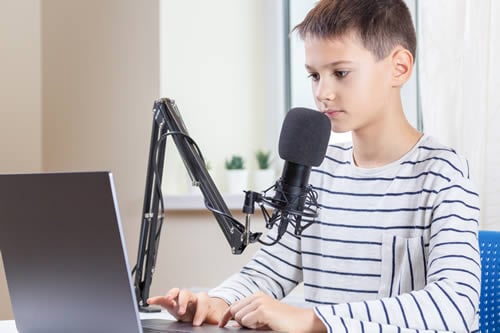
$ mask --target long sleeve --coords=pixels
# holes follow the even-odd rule
[[[230,277],[217,287],[208,292],[211,297],[218,297],[223,299],[230,304],[238,300],[248,296],[258,291],[261,291],[277,299],[283,298],[302,281],[302,267],[300,247],[300,239],[291,233],[287,231],[278,243],[271,246],[263,246],[259,249],[250,262],[243,267],[240,272]],[[265,240],[268,243],[276,241],[276,228],[270,231]]]
[[[331,306],[319,306],[314,309],[330,332],[415,332],[436,331],[471,332],[476,325],[480,287],[480,262],[477,237],[477,230],[479,222],[479,204],[478,195],[472,191],[468,179],[461,177],[459,181],[438,190],[432,209],[429,244],[423,246],[429,250],[425,266],[427,283],[423,289],[397,295],[397,282],[393,278],[389,292],[392,297],[358,302],[343,303]],[[410,262],[409,269],[419,269]]]
[[[414,148],[399,160],[379,168],[367,169],[357,168],[352,161],[352,145],[330,145],[322,166],[312,169],[310,183],[317,192],[321,211],[315,222],[298,237],[288,232],[278,244],[270,247],[263,247],[239,273],[231,277],[209,293],[230,303],[261,290],[279,300],[300,282],[304,281],[304,300],[315,307],[314,311],[330,332],[476,332],[478,325],[478,310],[480,286],[480,263],[477,235],[479,220],[479,197],[468,178],[467,163],[453,150],[439,144],[432,137],[424,136]]]

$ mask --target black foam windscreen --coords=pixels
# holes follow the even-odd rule
[[[319,166],[323,160],[327,149],[331,131],[331,124],[329,118],[321,112],[305,108],[293,108],[287,114],[284,120],[281,131],[279,141],[279,155],[283,160],[307,166]]]

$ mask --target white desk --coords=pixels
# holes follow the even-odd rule
[[[304,302],[303,300],[302,291],[300,290],[298,295],[293,293],[284,298],[283,301],[288,304],[298,307],[302,307],[307,308],[311,307],[312,305]],[[168,319],[173,320],[174,318],[167,312],[162,312],[160,313],[140,313],[140,319]],[[14,319],[9,321],[0,321],[0,333],[18,333],[15,324]],[[228,324],[231,325],[231,322]]]
[[[18,333],[18,332],[15,325],[15,321],[14,320],[10,320],[8,321],[0,321],[0,332],[3,333]],[[140,318],[143,319],[173,319],[173,317],[167,312],[163,312],[159,313],[151,313],[153,314],[145,313],[140,313]]]

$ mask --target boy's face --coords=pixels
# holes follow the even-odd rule
[[[365,128],[376,128],[376,124],[382,121],[390,108],[391,94],[394,94],[391,81],[392,71],[391,56],[379,60],[368,50],[363,45],[352,33],[341,38],[327,39],[309,37],[304,40],[305,48],[306,68],[310,75],[313,93],[317,108],[330,118],[333,132],[341,132],[361,130]]]

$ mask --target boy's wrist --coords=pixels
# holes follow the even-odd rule
[[[216,322],[220,322],[219,321],[223,316],[229,306],[229,305],[224,299],[217,297],[210,297],[209,299],[210,303],[211,311]]]
[[[301,313],[300,319],[301,317],[300,322],[303,323],[303,327],[298,331],[305,332],[309,332],[320,333],[327,332],[327,330],[325,326],[313,309],[301,309],[302,315]]]

